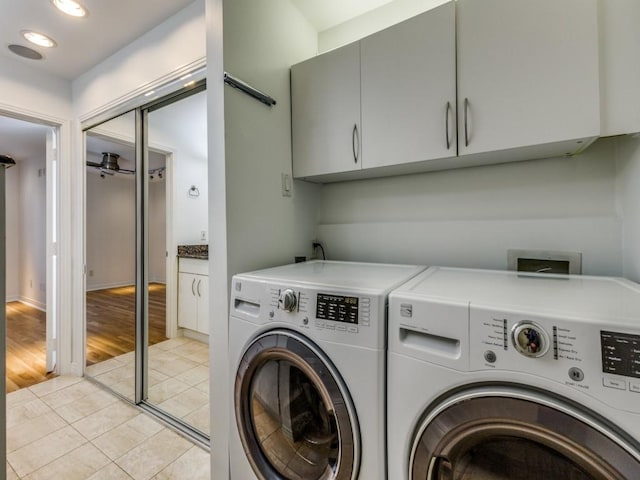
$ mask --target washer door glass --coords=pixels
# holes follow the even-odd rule
[[[264,335],[255,340],[244,354],[236,379],[235,392],[236,419],[241,439],[250,463],[258,476],[264,479],[355,479],[357,460],[356,425],[350,402],[338,374],[330,363],[313,344],[290,332],[279,331]]]
[[[583,421],[557,408],[530,400],[497,396],[470,398],[461,395],[459,402],[447,402],[447,407],[435,409],[422,425],[413,448],[411,463],[411,479],[448,480],[537,480],[560,479],[583,480],[624,480],[637,477],[640,467],[640,462],[618,443]]]

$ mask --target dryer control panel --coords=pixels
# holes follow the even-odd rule
[[[530,376],[553,380],[594,397],[614,407],[640,413],[640,331],[630,332],[628,326],[621,325],[619,329],[582,320],[562,319],[518,312],[506,312],[471,306],[469,310],[469,371],[504,371],[520,373],[524,383]]]

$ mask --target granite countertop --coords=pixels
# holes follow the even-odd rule
[[[181,258],[192,258],[199,259],[208,260],[208,245],[178,245],[177,256]]]

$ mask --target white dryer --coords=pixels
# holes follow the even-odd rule
[[[616,278],[535,274],[432,267],[389,295],[388,412],[389,479],[425,479],[630,480],[640,478],[640,290],[637,284]]]
[[[385,390],[387,297],[389,292],[422,271],[425,267],[341,262],[312,261],[233,276],[232,284],[229,343],[233,385],[234,424],[230,436],[230,456],[231,478],[235,480],[322,479],[350,480],[359,479],[373,480],[386,478],[385,445]]]

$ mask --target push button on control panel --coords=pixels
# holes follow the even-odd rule
[[[640,382],[629,382],[629,389],[631,392],[640,393]]]
[[[497,359],[495,352],[489,350],[485,352],[484,355],[485,360],[489,363],[494,363]]]
[[[617,389],[621,390],[625,390],[627,389],[625,381],[607,377],[603,377],[603,384],[605,387]]]
[[[568,372],[568,375],[570,379],[576,382],[581,382],[584,378],[584,373],[581,369],[576,367],[571,367]]]

